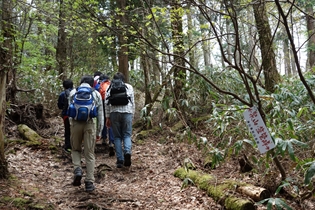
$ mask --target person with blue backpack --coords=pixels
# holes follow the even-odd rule
[[[95,147],[95,142],[100,140],[101,133],[104,125],[104,113],[101,94],[93,88],[94,79],[93,76],[83,76],[81,79],[80,86],[70,92],[68,113],[70,120],[71,132],[72,160],[74,167],[74,173],[73,186],[80,186],[82,177],[81,155],[82,149],[82,141],[84,148],[84,154],[86,165],[85,189],[88,193],[95,189],[94,183],[95,179],[94,175],[95,165],[95,155],[94,151]]]
[[[69,118],[67,114],[68,104],[68,99],[70,92],[73,88],[73,83],[71,79],[67,79],[63,81],[63,85],[64,91],[61,92],[58,98],[57,106],[61,110],[61,115],[63,119],[64,125],[64,139],[65,137],[63,148],[67,153],[70,153],[71,152],[70,133],[70,125]]]
[[[131,166],[132,144],[131,135],[132,137],[132,123],[135,111],[134,93],[133,88],[130,84],[125,83],[125,77],[121,72],[117,72],[114,76],[109,87],[108,87],[106,91],[105,103],[106,127],[112,127],[114,138],[114,144],[116,152],[116,156],[117,160],[116,164],[117,168],[121,168],[124,166],[128,167]]]

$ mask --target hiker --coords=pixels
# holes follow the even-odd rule
[[[106,92],[106,89],[109,83],[110,83],[109,78],[108,76],[98,71],[97,70],[94,74],[94,81],[93,88],[99,92],[101,93],[102,96],[103,106],[104,109],[104,93],[102,94],[100,91],[101,85],[102,82],[103,90],[104,88]],[[101,140],[102,138],[102,146],[103,144],[106,148],[107,134],[108,132],[109,134],[109,156],[114,156],[115,154],[113,147],[113,140],[111,128],[107,128],[104,121],[104,127],[102,133]],[[104,114],[104,118],[105,120],[105,112]],[[102,91],[104,92],[104,90]]]
[[[113,128],[109,127],[107,129],[106,123],[105,121],[104,126],[102,133],[102,144],[105,145],[106,145],[107,136],[108,136],[109,148],[109,155],[110,157],[115,155],[114,143],[114,139],[112,129]],[[110,84],[110,81],[108,76],[104,74],[102,74],[99,78],[99,91],[102,97],[104,110],[104,119],[106,119],[105,106],[105,99],[106,91]]]
[[[71,79],[67,79],[63,81],[63,85],[64,91],[61,92],[58,99],[57,105],[60,110],[62,110],[61,115],[63,119],[64,125],[64,137],[65,139],[63,147],[64,151],[68,152],[69,153],[71,152],[70,133],[70,127],[69,118],[67,114],[68,104],[68,99],[70,92],[73,88],[73,83]]]
[[[104,125],[104,115],[101,95],[99,92],[94,90],[93,86],[94,80],[92,76],[83,76],[81,79],[80,86],[70,92],[69,103],[69,111],[71,130],[72,161],[74,166],[74,175],[73,186],[80,186],[81,182],[82,174],[81,158],[82,146],[82,140],[84,145],[84,155],[86,163],[85,189],[88,193],[95,189],[94,183],[95,179],[94,175],[95,163],[95,156],[94,152],[95,146],[95,142],[100,140],[102,129]],[[79,103],[82,104],[85,99],[93,100],[85,103],[88,105],[83,105],[80,107]],[[72,104],[77,102],[77,104]]]
[[[93,88],[99,92],[100,92],[100,86],[102,82],[104,79],[104,78],[108,78],[109,77],[104,74],[100,74],[99,76],[94,77],[94,82],[93,86],[94,84]]]
[[[99,78],[102,74],[102,72],[98,71],[94,72],[94,76],[93,74],[94,80],[92,88],[93,87],[94,89],[97,84],[99,80]]]
[[[125,79],[124,75],[118,71],[114,76],[112,81],[106,92],[105,103],[106,124],[107,128],[112,127],[114,138],[114,144],[116,152],[116,156],[117,160],[116,164],[117,168],[122,168],[124,164],[124,166],[128,167],[131,165],[132,145],[131,134],[132,136],[132,125],[133,117],[135,112],[134,93],[133,88],[130,84],[124,83]]]

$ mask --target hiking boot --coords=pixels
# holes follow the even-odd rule
[[[131,154],[126,153],[125,155],[124,153],[124,166],[128,166],[127,167],[131,166]]]
[[[109,149],[109,156],[111,157],[115,155],[115,152],[113,144],[110,144]]]
[[[74,179],[72,184],[74,185],[72,186],[80,186],[81,184],[82,173],[82,169],[79,167],[77,167],[74,171]]]
[[[92,192],[95,188],[95,187],[93,183],[88,181],[89,182],[85,182],[85,188],[86,192]]]
[[[118,169],[119,168],[122,168],[123,166],[123,161],[117,161],[116,165]]]

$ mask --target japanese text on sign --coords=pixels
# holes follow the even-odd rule
[[[243,114],[246,121],[248,128],[249,126],[250,131],[254,137],[255,141],[258,146],[260,153],[264,153],[274,148],[275,147],[274,143],[266,126],[259,112],[256,107],[252,107],[248,109],[243,113]]]

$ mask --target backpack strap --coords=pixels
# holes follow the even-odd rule
[[[112,83],[110,83],[109,87],[108,87],[106,92],[110,92],[109,91],[112,85]]]

